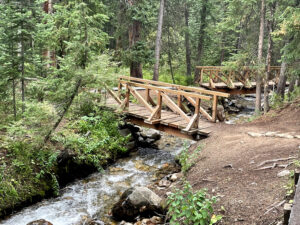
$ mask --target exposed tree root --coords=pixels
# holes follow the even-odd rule
[[[277,204],[275,203],[268,207],[266,212],[263,214],[265,215],[272,211],[274,209],[278,210],[278,206],[279,207],[285,203],[287,201],[284,200],[282,201]]]
[[[257,167],[259,167],[269,163],[272,163],[273,161],[273,163],[281,161],[285,161],[293,159],[297,159],[297,157],[290,157],[288,158],[282,158],[278,159],[268,160],[264,161],[257,165]]]

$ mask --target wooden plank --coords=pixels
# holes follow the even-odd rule
[[[176,113],[177,113],[184,119],[188,122],[190,121],[190,119],[177,105],[173,102],[169,96],[164,93],[161,93],[162,96],[164,100],[164,102],[170,109]]]
[[[179,88],[185,91],[189,91],[204,94],[213,95],[217,95],[221,97],[229,97],[230,95],[225,93],[214,91],[204,89],[197,87],[193,87],[180,85],[172,84],[167,83],[158,81],[152,81],[138,78],[123,76],[119,77],[120,81],[125,80],[133,81],[137,81],[154,85],[157,85],[165,87],[169,87],[177,89]]]
[[[300,217],[300,183],[298,180],[298,183],[296,187],[296,191],[294,199],[294,201],[290,217],[289,221],[289,225],[299,225]]]
[[[121,104],[122,102],[119,98],[114,92],[110,90],[108,86],[104,83],[103,83],[105,88],[108,92],[115,100],[117,103]]]
[[[183,96],[188,96],[198,98],[205,100],[209,100],[213,99],[209,96],[199,94],[191,92],[180,91],[168,89],[163,87],[152,86],[138,83],[131,82],[125,81],[119,81],[124,84],[127,84],[131,86],[146,88],[151,88],[151,90],[161,91],[164,92],[169,93],[175,95],[181,94]],[[131,88],[132,90],[132,87]]]
[[[140,101],[140,103],[141,103],[152,113],[154,109],[150,106],[147,102],[135,89],[130,86],[130,84],[128,84],[128,88],[130,89],[130,93]]]
[[[164,116],[163,114],[161,118],[164,120],[175,118],[178,118],[178,114],[174,114],[170,115],[166,115]]]
[[[204,118],[205,116],[207,120],[208,118],[208,120],[213,122],[213,120],[211,116],[210,117],[209,113],[207,113],[205,109],[200,106],[200,113],[203,114]],[[192,98],[188,97],[186,99],[195,107],[196,105],[196,101]]]
[[[195,124],[196,123],[197,123],[199,115],[197,114],[195,114],[190,121],[187,126],[183,131],[186,131],[187,132],[191,130],[191,128],[193,128]]]
[[[217,109],[218,97],[216,96],[213,97],[212,113],[212,121],[215,122],[216,122],[217,113]]]
[[[128,111],[128,112],[138,114],[142,112],[147,112],[149,114],[150,114],[149,111],[148,111],[144,108],[136,109],[131,109],[131,107]]]
[[[136,111],[132,112],[133,111],[128,111],[128,113],[140,116],[148,116],[152,115],[148,112],[150,111],[144,110],[140,111]]]
[[[130,102],[130,91],[129,86],[130,85],[126,84],[126,93],[125,98],[127,101],[126,100],[126,104],[125,108],[129,108],[130,104],[129,100]]]
[[[146,101],[152,105],[152,106],[156,106],[156,104],[151,97],[150,93],[150,89],[148,89],[150,88],[146,89]]]
[[[176,117],[178,118],[165,119],[167,120],[162,119],[162,122],[167,124],[176,123],[174,122],[182,121],[182,118],[180,117]]]
[[[161,109],[160,105],[159,107],[158,105],[154,110],[150,116],[147,120],[147,121],[151,122],[154,118],[159,119],[160,117],[159,113]]]
[[[121,98],[122,84],[120,83],[118,83],[118,94],[119,100]]]

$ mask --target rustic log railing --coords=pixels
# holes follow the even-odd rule
[[[201,88],[178,85],[161,82],[130,77],[122,76],[119,79],[118,92],[116,93],[107,87],[106,88],[110,94],[119,105],[119,109],[122,111],[128,111],[130,106],[130,96],[132,96],[151,114],[145,121],[145,123],[154,124],[160,123],[162,119],[162,109],[163,105],[168,107],[172,112],[179,115],[185,123],[186,125],[184,132],[189,132],[192,130],[198,129],[200,114],[201,114],[208,120],[215,123],[217,119],[217,105],[219,97],[229,97],[230,95],[225,93],[206,90]],[[202,101],[207,101],[212,103],[212,116],[201,106]],[[184,99],[185,99],[193,105],[195,109],[191,117],[183,103]],[[140,93],[136,88],[142,88],[145,94]]]
[[[250,82],[255,80],[257,72],[257,69],[254,68],[244,67],[240,70],[239,71],[235,70],[229,70],[222,66],[197,66],[199,67],[195,67],[200,71],[200,74],[199,79],[195,82],[200,84],[200,86],[204,83],[208,83],[208,84],[211,88],[215,89],[217,84],[221,82],[225,83],[227,87],[231,89],[244,87],[250,89],[248,88],[253,88],[254,85],[255,87],[255,82]],[[280,66],[271,66],[270,68],[271,76],[270,76],[274,81],[276,83],[280,74]],[[237,86],[236,82],[240,82],[242,85]],[[207,76],[209,80],[204,80],[205,76]]]

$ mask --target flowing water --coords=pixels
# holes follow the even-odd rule
[[[118,201],[121,194],[128,188],[140,185],[145,186],[155,179],[155,172],[167,163],[174,163],[175,157],[183,148],[185,141],[189,145],[193,142],[164,134],[158,144],[161,150],[146,148],[140,148],[128,158],[120,159],[106,170],[100,173],[94,173],[85,179],[79,180],[63,188],[59,197],[46,200],[26,208],[12,216],[8,220],[0,221],[0,225],[25,225],[30,222],[35,220],[44,219],[56,225],[81,225],[88,218],[92,218],[100,224],[110,224],[108,213],[114,203]],[[233,104],[243,104],[243,110],[236,114],[230,115],[229,119],[226,123],[231,124],[235,124],[238,119],[244,118],[248,118],[254,114],[254,110],[255,98],[251,97],[246,97],[242,98],[237,98]]]
[[[250,96],[242,97],[237,97],[236,99],[232,100],[232,103],[235,105],[239,105],[241,109],[242,108],[240,112],[230,114],[228,120],[224,122],[227,124],[236,124],[238,120],[239,121],[242,120],[246,120],[255,114],[255,95],[248,95]]]
[[[164,134],[159,144],[161,150],[146,148],[140,148],[128,158],[121,159],[105,171],[93,174],[85,179],[79,180],[63,188],[59,197],[46,200],[26,208],[12,216],[8,219],[0,222],[1,225],[24,225],[35,220],[44,219],[56,225],[69,225],[80,224],[88,218],[94,218],[100,224],[108,224],[110,220],[108,214],[110,207],[119,200],[120,194],[130,187],[139,186],[145,186],[155,179],[155,172],[165,164],[174,162],[175,156],[179,154],[183,147],[185,142],[191,145],[191,141],[184,140]]]

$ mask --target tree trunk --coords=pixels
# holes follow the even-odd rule
[[[49,49],[47,49],[45,53],[46,58],[48,62],[47,64],[47,68],[50,68],[52,64],[53,66],[54,64],[55,56],[54,52],[53,52]],[[44,12],[48,14],[52,14],[53,12],[53,0],[49,0],[44,3]]]
[[[189,5],[187,1],[188,0],[186,0],[185,5],[185,39],[186,57],[186,75],[189,77],[191,77],[191,57],[190,40],[189,23],[189,16],[190,18],[189,9]]]
[[[265,0],[261,0],[261,4],[260,21],[259,44],[258,42],[258,63],[260,66],[262,62],[263,48],[264,32],[265,14]],[[262,77],[260,72],[257,72],[256,79],[256,102],[255,107],[256,113],[259,113],[261,110],[261,93]]]
[[[284,95],[286,83],[287,77],[286,75],[287,63],[283,61],[281,65],[279,80],[279,81],[277,89],[277,94],[281,96],[282,100],[284,100]]]
[[[172,60],[171,48],[170,43],[170,35],[169,26],[168,29],[168,62],[170,69],[170,71],[173,83],[175,84],[174,73],[173,71]]]
[[[133,48],[138,41],[140,40],[140,36],[141,24],[139,21],[133,21],[133,23],[130,27],[129,32],[129,44],[130,48]],[[130,64],[130,76],[139,78],[143,78],[142,69],[142,64],[139,62],[133,60]]]
[[[13,105],[14,117],[15,121],[17,120],[17,116],[16,101],[16,85],[14,77],[12,80],[12,84],[13,98]]]
[[[266,61],[267,65],[266,75],[264,83],[264,113],[266,114],[269,110],[269,82],[271,70],[271,65],[273,49],[273,43],[272,36],[274,21],[274,14],[276,6],[276,2],[275,4],[274,2],[270,8],[270,12],[271,16],[270,20],[268,20],[268,43],[267,62]]]
[[[201,66],[201,59],[203,51],[204,44],[205,30],[206,26],[207,26],[206,22],[207,12],[207,8],[208,0],[203,0],[203,3],[202,8],[200,14],[201,12],[201,24],[199,32],[199,37],[198,41],[197,54],[196,63],[197,61],[198,66]],[[200,75],[198,70],[196,68],[195,73],[194,82],[195,82],[199,79],[199,75]]]
[[[155,48],[155,62],[154,69],[153,80],[155,80],[157,81],[159,77],[159,72],[160,54],[161,44],[162,28],[163,22],[164,10],[164,6],[165,0],[160,0],[160,6],[158,19],[158,23],[157,34]]]
[[[21,26],[21,43],[21,88],[22,104],[22,113],[26,112],[25,111],[25,78],[24,80],[25,74],[25,58],[24,53],[25,55],[25,47],[23,31],[23,23]]]

